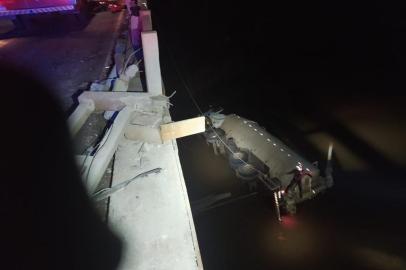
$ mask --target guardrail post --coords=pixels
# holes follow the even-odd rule
[[[153,29],[152,24],[151,11],[149,10],[140,10],[139,13],[140,22],[142,31],[144,32],[148,31],[152,31]]]
[[[157,31],[149,31],[147,32],[142,32],[141,35],[142,44],[143,48],[144,62],[146,81],[147,87],[147,91],[153,95],[162,95],[163,93],[162,81],[161,74],[159,58],[159,53]]]

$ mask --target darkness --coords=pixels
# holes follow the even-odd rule
[[[211,106],[222,106],[225,113],[235,113],[258,122],[311,160],[320,160],[323,168],[324,153],[320,146],[330,137],[338,144],[335,160],[335,185],[333,189],[300,207],[298,214],[282,224],[276,223],[271,201],[262,194],[199,214],[195,212],[195,223],[205,269],[406,269],[405,252],[406,236],[404,232],[406,221],[402,214],[405,209],[405,155],[394,156],[397,151],[406,152],[402,137],[405,129],[405,102],[404,87],[406,26],[405,7],[380,1],[272,1],[240,4],[234,1],[151,1],[154,27],[158,32],[162,70],[166,88],[169,94],[176,90],[172,114],[176,120],[199,115],[181,80],[186,82],[204,112]],[[230,191],[245,192],[223,158],[216,157],[200,136],[179,140],[180,154],[190,199],[194,201],[211,194]],[[354,158],[345,155],[339,145],[345,147]],[[393,129],[396,137],[388,136]]]
[[[102,220],[94,208],[84,188],[74,159],[71,140],[63,112],[47,87],[22,69],[13,69],[11,64],[4,65],[0,67],[2,86],[6,89],[13,89],[5,94],[7,99],[2,106],[2,130],[1,134],[3,159],[2,164],[2,185],[0,193],[1,239],[2,246],[1,269],[103,269],[107,270],[116,269],[121,255],[121,243]]]

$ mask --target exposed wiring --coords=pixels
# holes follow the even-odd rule
[[[88,169],[87,170],[86,179],[85,177],[85,182],[87,185],[89,175],[90,173],[91,168],[96,157],[98,153],[103,147],[106,143],[109,137],[111,132],[112,126],[111,126],[107,132],[106,136],[107,136],[104,140],[104,136],[103,139],[104,141],[102,145],[99,146],[93,156]]]
[[[92,151],[92,150],[88,151],[87,152],[87,153],[80,167],[80,175],[82,175],[84,171],[85,168],[85,164]],[[88,150],[90,148],[89,146]]]
[[[94,145],[98,138],[97,136],[96,138],[94,138],[88,147],[81,152],[81,155],[84,155],[85,152],[87,152],[85,157],[80,167],[80,175],[84,174],[85,164],[88,158],[91,154],[100,144],[100,142],[99,142],[95,145]]]
[[[176,90],[167,98],[170,99],[175,95],[177,91]]]
[[[156,168],[139,174],[132,178],[124,181],[116,185],[109,188],[105,188],[93,194],[92,197],[95,201],[99,201],[105,199],[109,197],[113,194],[124,189],[135,180],[138,178],[140,178],[148,176],[151,174],[159,174],[162,170],[162,168]]]
[[[119,76],[120,75],[122,75],[126,69],[130,60],[131,60],[131,57],[135,55],[137,52],[141,51],[142,48],[138,48],[138,49],[132,52],[127,58],[124,66],[123,67],[123,68],[118,76],[115,76],[106,78],[106,79],[94,81],[97,83],[103,83],[109,80],[114,80],[120,77]],[[142,60],[141,58],[136,64],[138,67],[138,65]]]
[[[100,142],[96,145],[97,149],[93,156],[88,169],[87,168],[87,173],[85,179],[85,183],[87,184],[91,168],[96,157],[98,153],[104,146],[108,140],[114,125],[114,120],[118,113],[119,112],[115,112],[111,118],[111,120],[110,118],[111,124],[106,133],[103,137]]]
[[[222,108],[217,111],[213,113],[217,114],[223,111],[225,109]]]
[[[128,65],[128,64],[132,57],[133,56],[138,52],[141,51],[141,48],[138,48],[138,49],[132,52],[127,58],[122,70],[121,71],[119,75],[123,74],[125,71]],[[136,64],[138,67],[138,65],[142,60],[141,58]]]
[[[200,115],[204,115],[204,114],[197,102],[193,96],[190,89],[187,84],[180,72],[176,62],[170,49],[168,45],[168,48],[169,54],[174,66],[176,74],[177,74],[181,81],[189,96],[192,101],[197,109],[200,113]]]

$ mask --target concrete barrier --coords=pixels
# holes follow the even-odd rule
[[[151,31],[147,32],[142,32],[141,35],[142,44],[143,48],[144,62],[146,81],[147,87],[147,91],[153,95],[162,95],[163,93],[161,73],[159,57],[158,39],[156,31]]]

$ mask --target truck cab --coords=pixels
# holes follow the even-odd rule
[[[28,16],[34,16],[39,14],[52,13],[62,13],[60,14],[72,13],[79,14],[83,10],[86,5],[86,0],[0,0],[0,19],[11,19],[17,27],[22,27],[22,18]]]
[[[73,0],[0,0],[0,17],[8,16],[12,16],[28,14],[32,14],[52,12],[73,10],[77,8],[77,4],[81,1]]]

